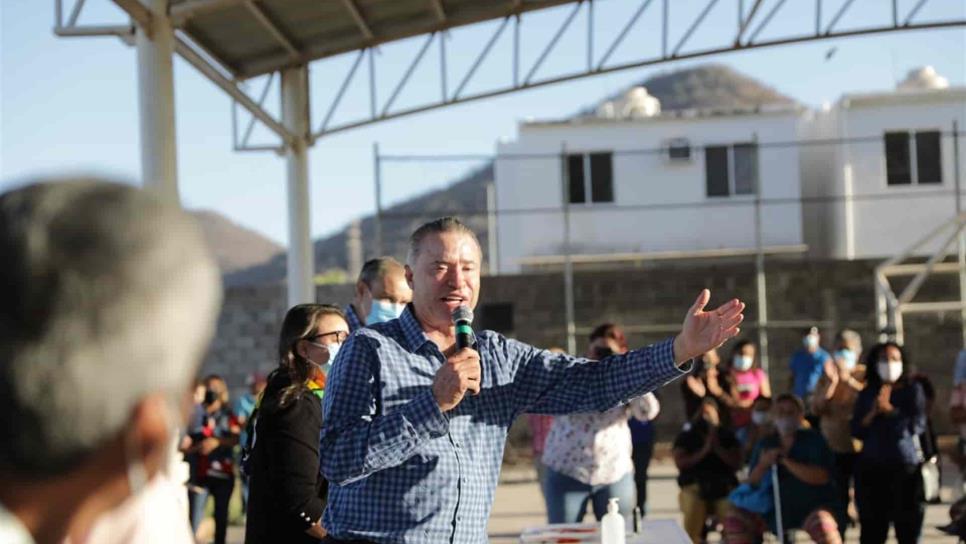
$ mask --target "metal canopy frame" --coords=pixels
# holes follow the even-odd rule
[[[176,160],[174,147],[172,55],[179,55],[232,98],[232,143],[236,151],[273,151],[289,158],[290,252],[297,255],[289,269],[289,303],[294,304],[315,299],[311,288],[312,250],[308,236],[291,225],[308,226],[308,209],[292,200],[292,193],[307,195],[308,174],[305,152],[316,140],[330,134],[443,107],[602,74],[735,51],[886,32],[966,26],[966,19],[916,22],[915,18],[929,0],[921,0],[903,15],[892,0],[892,24],[840,30],[837,26],[855,0],[846,0],[823,28],[822,0],[814,0],[815,28],[803,21],[800,33],[757,41],[787,0],[755,0],[746,13],[744,0],[724,0],[736,4],[738,15],[733,42],[696,51],[685,49],[710,13],[723,0],[709,0],[698,15],[682,22],[680,37],[669,52],[671,1],[661,0],[660,56],[615,63],[609,61],[646,11],[653,8],[654,0],[641,0],[638,8],[600,56],[594,50],[594,0],[345,0],[327,3],[293,0],[283,5],[312,13],[322,10],[336,22],[314,18],[329,34],[309,39],[302,28],[285,22],[293,13],[277,11],[281,5],[267,0],[111,0],[132,19],[128,25],[80,25],[78,21],[86,0],[74,0],[70,13],[64,17],[64,0],[55,0],[55,34],[63,37],[114,36],[138,48],[143,180],[177,199]],[[315,131],[309,126],[310,96],[307,73],[308,62],[341,54],[356,55],[332,99],[323,110],[327,113]],[[449,88],[449,65],[446,48],[447,34],[455,28],[492,20],[500,21],[452,93]],[[523,17],[532,17],[534,12],[568,4],[574,5],[534,63],[524,73],[520,57],[520,30]],[[567,74],[539,77],[541,69],[581,12],[587,20],[585,37],[586,49],[586,64]],[[465,92],[477,72],[509,25],[514,26],[506,83],[494,89],[473,93]],[[382,82],[377,76],[377,46],[420,35],[427,36],[398,82]],[[438,96],[426,96],[419,106],[394,107],[435,41],[438,50],[437,65],[442,85]],[[333,123],[364,58],[368,56],[369,116]],[[266,110],[264,103],[276,78],[281,82],[282,119]],[[265,145],[250,144],[256,122],[269,130],[278,141]],[[251,96],[242,82],[259,75],[270,75],[257,98]],[[246,21],[259,30],[238,42],[229,22]],[[263,50],[253,51],[246,41],[259,41]],[[242,123],[238,116],[239,108],[251,116]],[[379,93],[379,84],[392,86]]]
[[[381,108],[373,108],[369,117],[332,125],[332,115],[327,115],[325,121],[312,135],[313,140],[334,133],[378,122],[448,106],[572,80],[684,59],[688,59],[737,51],[820,40],[898,31],[933,29],[966,25],[966,19],[917,23],[912,20],[928,0],[921,0],[900,23],[894,2],[894,16],[892,24],[858,29],[840,29],[836,28],[855,0],[847,0],[826,27],[822,27],[822,0],[815,0],[816,25],[813,29],[803,20],[800,33],[761,41],[756,40],[785,4],[787,0],[755,1],[747,16],[739,19],[734,42],[725,46],[689,51],[685,47],[712,10],[722,0],[710,0],[699,14],[687,24],[684,33],[669,54],[667,44],[670,32],[668,21],[671,3],[666,0],[662,3],[662,35],[663,50],[660,56],[613,64],[607,63],[654,0],[641,0],[638,8],[599,58],[594,53],[593,0],[579,0],[557,29],[553,37],[521,79],[519,28],[523,14],[506,16],[495,28],[462,78],[456,92],[451,95],[446,94],[448,68],[445,45],[445,32],[431,34],[406,71],[408,75],[422,60],[424,50],[435,35],[440,54],[437,66],[444,91],[438,98],[426,97],[425,104],[407,108],[392,109],[390,100]],[[587,66],[567,74],[538,78],[539,71],[581,10],[587,19],[586,42]],[[464,94],[465,89],[511,22],[514,27],[511,57],[506,64],[512,68],[503,87],[472,94]],[[340,88],[344,91],[355,76],[354,68],[348,71]],[[394,97],[404,90],[410,79],[405,75],[393,92]],[[332,102],[329,111],[335,112],[342,97],[341,91]],[[763,17],[759,10],[766,2],[771,7]],[[369,84],[371,90],[377,86],[376,77],[371,74]],[[748,38],[744,36],[753,23],[757,24]],[[744,0],[735,0],[742,9]],[[371,72],[376,72],[374,62]]]
[[[961,312],[966,311],[966,300],[962,291],[958,300],[946,301],[914,302],[915,298],[923,284],[931,274],[958,273],[962,277],[964,270],[962,263],[962,253],[960,249],[960,262],[943,262],[959,239],[961,247],[963,237],[966,232],[966,213],[961,213],[944,223],[896,256],[881,263],[875,270],[875,281],[877,324],[883,339],[893,339],[902,345],[904,338],[903,314],[955,311]],[[924,263],[903,263],[918,250],[938,239],[943,239],[942,243]],[[914,276],[912,280],[907,284],[900,294],[896,295],[889,278]],[[966,336],[966,325],[964,325],[964,336]]]

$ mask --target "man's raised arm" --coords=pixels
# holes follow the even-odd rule
[[[509,340],[507,349],[515,351],[522,361],[515,382],[520,410],[536,413],[558,414],[603,411],[654,390],[687,372],[686,363],[709,350],[715,348],[738,333],[745,305],[736,299],[730,301],[715,309],[706,311],[705,307],[710,299],[710,292],[706,288],[699,295],[685,317],[681,332],[673,338],[620,355],[613,355],[599,361],[549,353]]]

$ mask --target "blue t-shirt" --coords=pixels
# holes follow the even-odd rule
[[[233,410],[236,417],[248,419],[254,411],[255,405],[257,400],[255,395],[251,393],[247,393],[237,398],[234,405]]]
[[[804,349],[799,350],[792,356],[790,364],[791,371],[794,378],[793,393],[800,398],[804,399],[808,395],[815,389],[819,379],[822,375],[825,362],[830,360],[830,355],[823,348],[818,348],[813,354]]]
[[[254,411],[257,399],[253,393],[248,393],[237,398],[234,407],[234,413],[238,419],[245,418],[246,424],[241,425],[239,442],[242,445],[247,445],[247,421],[251,416]]]
[[[966,349],[959,351],[959,353],[956,360],[954,372],[954,385],[957,386],[966,381]]]

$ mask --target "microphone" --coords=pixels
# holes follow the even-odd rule
[[[452,318],[456,331],[456,346],[458,351],[468,347],[472,347],[475,343],[475,335],[471,326],[473,318],[473,312],[467,305],[461,305],[453,311]]]

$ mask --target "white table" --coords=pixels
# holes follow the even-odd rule
[[[529,544],[555,544],[564,542],[579,543],[596,543],[600,542],[599,529],[599,523],[584,523],[582,524],[557,524],[528,528],[521,535],[519,542]],[[627,533],[626,544],[691,544],[690,539],[678,522],[672,519],[646,519],[641,522],[641,531],[637,534]]]

